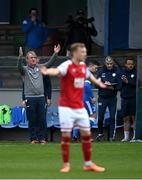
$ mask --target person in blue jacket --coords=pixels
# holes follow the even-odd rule
[[[114,140],[115,138],[115,121],[117,102],[117,91],[120,90],[121,86],[121,78],[119,69],[115,66],[114,61],[112,57],[108,56],[105,60],[104,66],[98,70],[98,72],[97,77],[101,79],[101,81],[105,83],[108,86],[106,87],[108,88],[104,89],[99,88],[98,93],[98,130],[99,132],[97,138],[96,136],[96,140],[100,141],[103,140],[104,137],[103,132],[103,127],[104,115],[107,107],[108,107],[110,115],[110,123],[109,140],[110,142]]]
[[[136,105],[136,88],[137,74],[135,66],[135,61],[133,57],[128,57],[125,62],[125,67],[122,72],[122,80],[121,97],[121,106],[124,123],[124,138],[122,139],[122,143],[123,142],[129,141],[129,131],[131,122],[132,120],[133,130],[133,137],[131,141],[134,141],[135,139],[135,123]]]
[[[26,34],[25,46],[25,53],[27,53],[29,51],[34,51],[38,56],[42,55],[42,47],[45,42],[47,39],[48,33],[48,29],[44,24],[44,23],[39,20],[38,17],[38,10],[35,8],[31,8],[29,11],[29,17],[23,21],[22,25],[22,29],[25,34]]]
[[[96,120],[96,107],[95,109],[96,98],[94,96],[93,92],[92,88],[93,89],[91,81],[90,82],[87,78],[84,83],[84,92],[83,99],[84,105],[88,113],[90,120],[90,121],[94,121],[95,118]],[[86,64],[88,65],[87,66],[89,71],[94,74],[95,72],[96,74],[97,69],[97,65],[95,63],[91,62],[90,62]]]

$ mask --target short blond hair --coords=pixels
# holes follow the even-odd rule
[[[75,50],[76,52],[78,48],[86,48],[85,44],[83,43],[78,43],[80,42],[76,43],[73,43],[70,48],[70,50],[71,54],[75,52]]]

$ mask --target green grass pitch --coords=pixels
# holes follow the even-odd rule
[[[0,142],[0,179],[5,178],[21,179],[25,178],[30,179],[30,178],[35,179],[92,179],[102,179],[106,178],[108,179],[121,178],[134,179],[138,178],[142,178],[142,143],[93,143],[93,158],[94,162],[103,166],[107,169],[105,173],[85,172],[84,173],[82,169],[83,161],[81,149],[81,143],[75,144],[71,144],[71,162],[72,170],[70,173],[64,174],[60,173],[59,170],[62,165],[60,150],[60,143],[50,143],[46,145],[32,145],[25,143],[18,143]]]

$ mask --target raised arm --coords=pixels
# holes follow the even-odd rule
[[[23,76],[24,72],[24,67],[25,65],[23,57],[23,51],[21,46],[19,49],[19,56],[17,66],[19,71]]]
[[[43,65],[46,66],[48,68],[52,66],[57,59],[58,55],[59,51],[60,53],[61,48],[59,44],[56,46],[55,44],[54,48],[54,52],[50,59],[49,58],[48,62],[47,62]]]

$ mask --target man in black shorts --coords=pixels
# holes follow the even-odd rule
[[[135,140],[135,123],[136,105],[136,83],[137,75],[135,67],[135,61],[133,57],[130,57],[126,59],[125,63],[125,67],[122,73],[122,81],[121,98],[122,98],[121,103],[121,107],[123,116],[124,124],[124,138],[122,139],[122,143],[123,142],[129,141],[129,131],[131,123],[132,120],[133,130],[133,137],[131,141]]]

